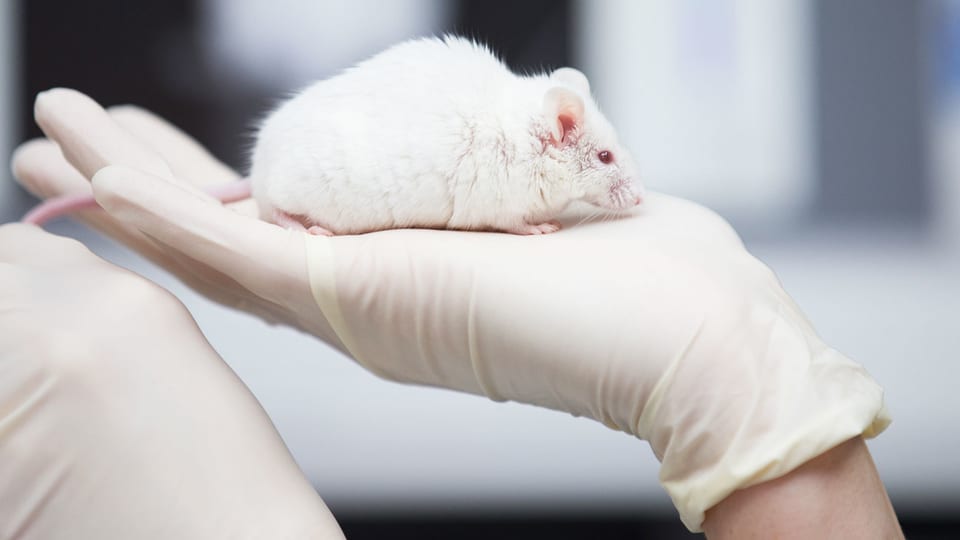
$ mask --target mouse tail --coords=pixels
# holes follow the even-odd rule
[[[21,220],[22,222],[40,226],[50,220],[77,211],[98,208],[100,207],[91,195],[85,194],[83,195],[67,195],[55,197],[47,200],[31,209]]]
[[[67,214],[79,211],[100,208],[93,196],[86,194],[82,195],[67,195],[51,198],[34,207],[22,218],[20,222],[41,226],[51,220]],[[209,194],[224,203],[236,202],[251,197],[251,185],[249,179],[243,179],[238,181],[225,183],[207,190]]]
[[[240,201],[251,197],[252,191],[251,182],[249,178],[244,178],[239,180],[225,183],[206,190],[206,192],[224,204]]]

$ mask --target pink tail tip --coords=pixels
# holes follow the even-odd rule
[[[94,198],[89,195],[66,195],[49,199],[36,206],[27,213],[21,220],[24,223],[34,224],[40,226],[48,221],[66,214],[82,210],[97,208],[99,207]]]

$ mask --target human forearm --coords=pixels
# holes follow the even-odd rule
[[[863,438],[856,437],[811,460],[783,477],[736,491],[709,510],[703,525],[707,537],[712,540],[763,538],[798,539],[816,538],[823,539],[892,539],[903,538],[896,516]]]

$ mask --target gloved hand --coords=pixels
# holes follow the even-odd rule
[[[293,460],[259,403],[209,346],[183,306],[164,289],[98,258],[77,242],[48,234],[35,227],[15,224],[0,228],[0,539],[92,539],[343,538],[337,524]]]
[[[122,108],[110,117],[85,96],[64,90],[38,96],[36,118],[47,135],[58,143],[75,171],[57,156],[52,142],[34,142],[18,153],[15,173],[28,188],[42,197],[84,189],[87,177],[106,214],[82,217],[152,257],[215,298],[308,330],[343,350],[367,369],[392,380],[438,386],[584,415],[647,440],[662,463],[660,478],[690,530],[699,530],[706,510],[735,490],[781,476],[851,437],[876,435],[888,422],[879,385],[859,366],[825,345],[767,267],[751,256],[725,221],[694,203],[652,193],[636,217],[592,223],[566,222],[563,232],[536,237],[426,230],[399,230],[332,238],[303,236],[251,218],[252,212],[223,207],[198,191],[197,186],[221,181],[223,169],[190,140],[145,112]]]

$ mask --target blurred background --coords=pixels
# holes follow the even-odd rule
[[[406,38],[452,31],[484,39],[517,70],[574,65],[588,74],[597,99],[632,151],[650,188],[700,201],[732,221],[753,252],[772,267],[829,344],[862,363],[884,386],[895,423],[870,446],[909,538],[955,538],[960,524],[960,399],[954,385],[960,375],[960,0],[616,0],[476,1],[400,0],[167,0],[163,2],[4,0],[0,2],[0,150],[5,157],[20,140],[40,135],[31,118],[33,95],[52,86],[75,87],[106,105],[134,102],[170,119],[235,168],[245,171],[252,126],[279,98]],[[516,404],[501,404],[439,390],[407,387],[378,380],[310,338],[213,306],[140,258],[65,219],[50,226],[52,231],[80,238],[104,257],[146,274],[182,297],[214,345],[262,401],[293,453],[352,538],[411,537],[689,538],[657,481],[657,464],[646,444],[588,421]],[[15,220],[35,201],[15,185],[6,166],[0,170],[0,219]]]

